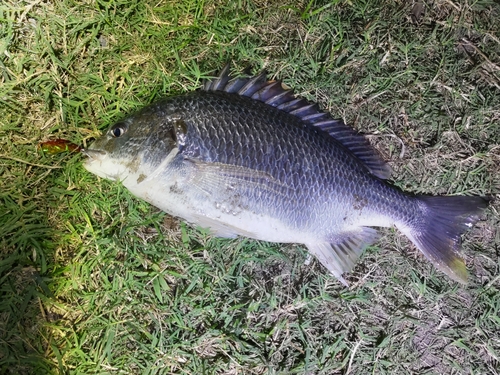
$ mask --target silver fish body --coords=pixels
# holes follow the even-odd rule
[[[391,171],[365,140],[342,122],[319,110],[316,105],[296,97],[277,81],[267,82],[263,74],[252,78],[230,78],[226,67],[218,78],[206,84],[204,89],[159,101],[115,124],[85,152],[89,156],[84,165],[86,169],[104,178],[121,181],[132,193],[174,216],[180,217],[192,224],[208,228],[217,236],[228,237],[243,236],[273,242],[303,243],[332,274],[345,284],[342,274],[351,270],[364,248],[375,241],[378,236],[374,227],[395,225],[440,269],[457,281],[465,282],[467,275],[465,266],[458,254],[461,234],[478,220],[480,212],[487,206],[487,199],[480,197],[440,197],[410,196],[385,182]]]

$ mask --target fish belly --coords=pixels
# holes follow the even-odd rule
[[[127,187],[133,194],[172,215],[179,217],[196,226],[207,229],[215,236],[229,238],[240,236],[271,242],[294,243],[305,243],[314,239],[315,234],[297,230],[281,219],[273,216],[268,213],[249,208],[244,208],[233,200],[233,196],[225,196],[220,192],[216,195],[207,193],[198,189],[187,186],[173,179],[167,182],[160,177]]]

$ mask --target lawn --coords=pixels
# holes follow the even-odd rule
[[[418,1],[363,0],[337,1],[89,0],[3,0],[0,9],[0,374],[500,374],[500,202],[494,201],[480,222],[463,237],[463,255],[470,274],[467,286],[457,284],[438,271],[395,229],[382,230],[382,238],[365,252],[354,270],[346,276],[350,286],[346,289],[314,259],[306,266],[307,252],[302,246],[266,243],[242,238],[232,240],[215,238],[180,221],[131,196],[122,185],[97,178],[82,168],[82,155],[78,152],[49,155],[39,148],[40,142],[61,138],[86,146],[112,123],[158,98],[197,89],[230,60],[235,73],[264,70],[366,135],[393,168],[392,183],[409,192],[434,195],[487,195],[500,198],[500,3],[488,0],[471,2],[454,0]]]

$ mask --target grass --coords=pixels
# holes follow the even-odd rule
[[[471,274],[469,285],[461,287],[436,271],[396,230],[386,230],[377,245],[369,249],[348,278],[351,285],[347,290],[315,262],[305,266],[306,252],[301,246],[263,243],[244,239],[221,240],[191,228],[131,196],[122,186],[98,179],[82,169],[80,154],[43,155],[36,147],[40,141],[60,137],[84,145],[114,121],[157,98],[194,89],[230,59],[238,70],[262,68],[366,134],[392,165],[394,184],[413,193],[499,195],[500,135],[500,5],[492,1],[463,2],[454,0],[415,3],[380,0],[350,1],[125,1],[64,0],[55,2],[5,0],[0,7],[0,371],[9,374],[417,374],[500,374],[500,333],[499,204],[494,202],[482,221],[464,237],[464,256]]]

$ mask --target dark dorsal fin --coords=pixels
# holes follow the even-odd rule
[[[391,171],[390,167],[364,137],[348,126],[340,119],[333,119],[329,113],[321,111],[317,104],[295,96],[292,89],[285,88],[279,80],[268,81],[265,72],[253,77],[234,78],[229,75],[230,67],[228,63],[214,80],[205,82],[203,90],[208,91],[223,91],[249,97],[296,116],[306,123],[327,133],[334,138],[361,160],[373,175],[385,180],[390,177]]]

